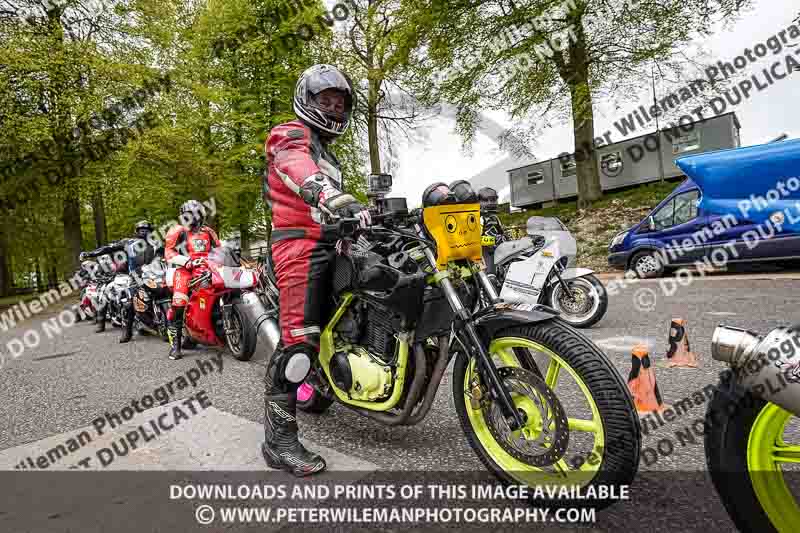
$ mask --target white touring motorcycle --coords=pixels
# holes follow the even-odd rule
[[[590,269],[575,267],[577,244],[570,232],[557,218],[533,216],[528,219],[526,229],[527,236],[512,241],[496,215],[490,212],[484,212],[483,248],[488,270],[495,276],[500,290],[500,297],[507,301],[518,301],[542,304],[554,308],[563,319],[575,327],[588,328],[600,321],[606,312],[608,303],[607,291]]]

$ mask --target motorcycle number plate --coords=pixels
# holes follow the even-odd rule
[[[527,285],[536,289],[542,289],[551,270],[556,261],[555,258],[551,258],[536,255],[523,261],[519,261],[512,263],[506,276],[506,281],[515,282],[519,284]]]

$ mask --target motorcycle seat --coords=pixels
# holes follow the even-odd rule
[[[541,239],[537,239],[530,237],[524,237],[517,240],[503,242],[497,246],[494,256],[495,264],[499,266],[509,262],[521,254],[528,251],[532,251],[541,247]]]

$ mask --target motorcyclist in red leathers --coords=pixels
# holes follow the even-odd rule
[[[354,105],[355,95],[349,79],[334,66],[316,65],[303,72],[296,85],[293,106],[298,119],[275,127],[271,130],[265,145],[267,168],[264,185],[265,198],[272,210],[271,250],[280,297],[281,342],[271,358],[265,377],[265,441],[262,446],[262,453],[269,467],[287,470],[300,477],[325,470],[326,464],[322,457],[307,450],[299,441],[296,417],[296,391],[307,375],[319,349],[320,329],[328,315],[330,296],[329,265],[334,256],[337,236],[324,234],[322,224],[329,217],[359,217],[365,227],[371,222],[369,211],[351,195],[342,191],[342,177],[338,160],[328,149],[329,144],[347,130]]]
[[[180,207],[180,224],[172,227],[166,235],[165,259],[170,266],[178,267],[174,276],[172,305],[168,313],[169,324],[168,329],[171,346],[168,358],[175,360],[182,358],[181,353],[185,308],[189,301],[189,286],[191,279],[200,275],[208,269],[206,259],[211,249],[220,246],[220,242],[214,230],[204,225],[205,211],[204,205],[195,200],[189,200]]]

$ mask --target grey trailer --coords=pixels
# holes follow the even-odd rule
[[[740,146],[740,125],[734,112],[701,121],[686,123],[678,127],[666,129],[596,148],[598,168],[603,191],[658,181],[662,178],[669,179],[684,175],[673,162],[677,158],[686,155]],[[521,208],[536,206],[554,200],[573,198],[577,196],[576,162],[573,155],[548,160],[507,171],[511,192],[511,206]]]

